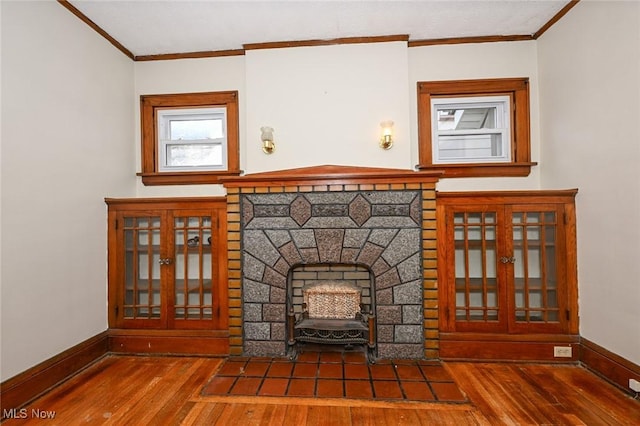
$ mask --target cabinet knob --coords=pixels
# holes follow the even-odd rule
[[[162,258],[158,260],[158,263],[161,265],[167,265],[171,264],[172,260],[173,259],[167,258]]]
[[[516,262],[516,258],[512,256],[513,257],[508,257],[504,256],[500,258],[500,262],[504,264],[510,263],[514,264]]]

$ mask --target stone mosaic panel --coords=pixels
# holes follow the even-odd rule
[[[421,192],[416,190],[378,191],[335,191],[302,193],[240,194],[242,260],[243,346],[244,354],[252,356],[280,356],[286,353],[286,320],[287,302],[292,290],[287,288],[288,274],[295,265],[358,264],[371,271],[378,336],[378,358],[418,358],[423,356],[424,343],[420,315],[422,308],[421,219]]]

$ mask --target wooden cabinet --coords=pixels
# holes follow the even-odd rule
[[[228,334],[227,282],[226,205],[224,198],[212,199],[190,198],[186,199],[107,199],[109,227],[109,326],[124,348],[125,342],[133,352],[147,343],[147,350],[154,346],[161,352],[216,353],[229,347],[225,339]],[[191,347],[185,337],[193,338]]]
[[[564,337],[578,334],[575,225],[574,190],[556,191],[458,193],[437,193],[438,263],[441,345],[446,356],[450,341],[483,342],[498,341],[504,343],[495,347],[495,355],[518,351],[516,346],[507,348],[504,342],[537,343],[543,360],[554,353],[542,348],[549,342],[571,344],[574,339]],[[451,351],[461,358],[475,358],[464,355],[465,351]],[[480,352],[491,353],[486,347]],[[471,343],[469,351],[477,349]]]

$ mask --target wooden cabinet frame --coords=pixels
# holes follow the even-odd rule
[[[443,358],[520,359],[519,356],[533,356],[531,359],[554,360],[551,344],[576,344],[578,337],[578,316],[576,230],[574,200],[577,190],[554,191],[454,192],[438,192],[436,198],[436,214],[438,249],[439,320],[441,336],[441,354]],[[497,317],[484,320],[465,320],[461,315],[460,305],[456,301],[455,243],[453,235],[453,214],[463,215],[466,211],[479,215],[490,213],[496,217],[491,224],[495,229],[495,259],[504,258],[505,262],[497,264],[495,273],[497,284]],[[515,306],[515,296],[517,291],[524,293],[525,301],[528,296],[529,286],[537,292],[535,277],[516,278],[514,271],[514,226],[511,220],[514,214],[526,216],[527,212],[554,214],[556,222],[552,228],[555,233],[552,247],[556,284],[552,289],[557,296],[557,309],[546,309],[547,305],[537,309],[541,315],[558,315],[549,321],[529,320],[529,304],[524,308]],[[487,286],[484,278],[478,285]],[[528,256],[523,248],[520,256]],[[528,226],[524,222],[521,226],[524,231]],[[525,237],[521,245],[529,244]],[[533,351],[526,354],[519,354],[527,350]],[[545,247],[539,247],[540,251],[544,253]],[[481,242],[484,254],[485,242]],[[473,308],[479,311],[485,308]],[[521,316],[516,319],[516,312]]]
[[[109,277],[108,308],[111,343],[113,351],[214,354],[228,354],[228,316],[227,214],[226,197],[211,198],[143,199],[105,199],[108,206]],[[139,241],[137,235],[138,218],[148,223],[154,218],[152,225],[141,227],[142,232],[154,235],[149,244]],[[191,244],[188,238],[192,232],[203,236],[203,228],[211,238]],[[125,297],[125,286],[131,294],[142,294],[144,302],[128,301]],[[135,286],[139,276],[143,276],[140,287]],[[146,309],[147,314],[135,313],[137,309]],[[187,223],[187,219],[197,220],[199,224]],[[196,258],[195,274],[191,262]],[[127,264],[127,253],[133,260]],[[151,288],[155,297],[151,302]],[[138,253],[145,261],[139,260]],[[178,233],[181,239],[176,241]]]

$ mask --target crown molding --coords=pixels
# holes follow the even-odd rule
[[[404,41],[408,42],[408,47],[417,47],[439,45],[521,41],[536,40],[581,1],[579,0],[572,0],[537,31],[530,35],[502,35],[467,37],[459,37],[417,40],[410,40],[408,35],[369,36],[340,38],[319,40],[282,41],[244,44],[242,49],[235,49],[211,51],[142,55],[136,56],[123,45],[66,0],[58,0],[56,1],[107,40],[119,50],[134,61],[151,61],[235,56],[242,56],[248,50],[317,46]]]

